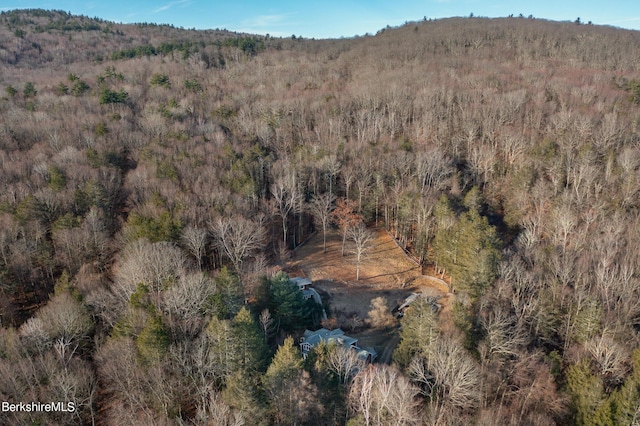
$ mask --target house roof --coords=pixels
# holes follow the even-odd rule
[[[365,362],[369,362],[374,361],[377,357],[377,352],[374,348],[368,347],[358,347],[357,345],[358,339],[345,335],[343,330],[339,329],[329,330],[322,328],[316,331],[306,330],[305,331],[301,340],[301,349],[305,359],[311,347],[313,348],[323,341],[328,344],[335,343],[336,345],[345,347],[350,349],[356,351],[358,359]]]
[[[290,281],[297,285],[300,290],[304,289],[312,284],[311,280],[308,279],[303,277],[293,277],[295,278],[290,278]]]
[[[334,343],[341,346],[355,346],[357,343],[357,339],[349,336],[345,335],[343,330],[339,329],[329,330],[322,328],[315,331],[305,330],[304,335],[304,343],[306,343],[313,347],[317,346],[322,341],[329,343]]]
[[[377,352],[374,348],[370,347],[364,347],[362,348],[358,348],[356,349],[357,353],[357,357],[362,361],[374,361],[377,357]]]

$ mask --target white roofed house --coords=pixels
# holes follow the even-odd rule
[[[322,328],[315,331],[306,330],[300,340],[300,347],[302,355],[305,359],[310,351],[322,342],[329,344],[333,344],[353,350],[357,353],[359,359],[366,362],[373,362],[377,356],[377,352],[372,348],[359,348],[357,338],[352,337],[345,335],[343,330],[339,329],[329,330]]]

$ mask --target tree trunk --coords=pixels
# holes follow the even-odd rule
[[[345,247],[347,231],[347,229],[346,227],[343,231],[342,247],[341,251],[341,255],[344,256]]]
[[[326,226],[327,225],[323,224],[323,253],[326,253]]]

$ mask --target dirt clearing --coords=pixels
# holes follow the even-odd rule
[[[370,308],[371,300],[381,296],[386,298],[390,310],[397,305],[413,292],[420,292],[440,298],[438,302],[442,307],[440,317],[441,327],[446,329],[451,325],[450,304],[452,296],[445,282],[436,278],[422,275],[420,267],[406,256],[389,235],[382,229],[374,229],[375,238],[371,242],[370,247],[360,266],[360,279],[356,281],[356,257],[352,250],[352,245],[347,240],[344,257],[342,253],[342,234],[335,229],[327,233],[327,253],[322,252],[322,233],[318,233],[295,251],[288,269],[292,274],[305,276],[313,281],[313,286],[328,298],[331,310],[338,326],[348,334],[361,339],[360,344],[372,346],[378,351],[379,356],[384,353],[386,359],[378,359],[383,362],[389,362],[392,349],[388,346],[397,344],[397,330],[378,331],[365,328],[365,321]]]

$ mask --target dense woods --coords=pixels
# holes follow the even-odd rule
[[[640,32],[523,18],[462,18],[414,22],[359,38],[336,40],[264,37],[220,31],[194,31],[153,24],[123,25],[55,11],[29,10],[0,13],[0,396],[3,401],[75,401],[75,413],[3,413],[11,424],[145,424],[276,425],[634,424],[640,421],[640,143]],[[446,280],[455,296],[454,327],[443,327],[431,304],[416,301],[401,320],[400,340],[391,364],[363,364],[338,346],[320,345],[304,360],[295,341],[305,328],[319,328],[322,308],[304,298],[283,272],[293,251],[314,232],[323,234],[336,227],[359,275],[372,227],[384,227],[419,264]],[[379,311],[369,323],[393,324]]]

